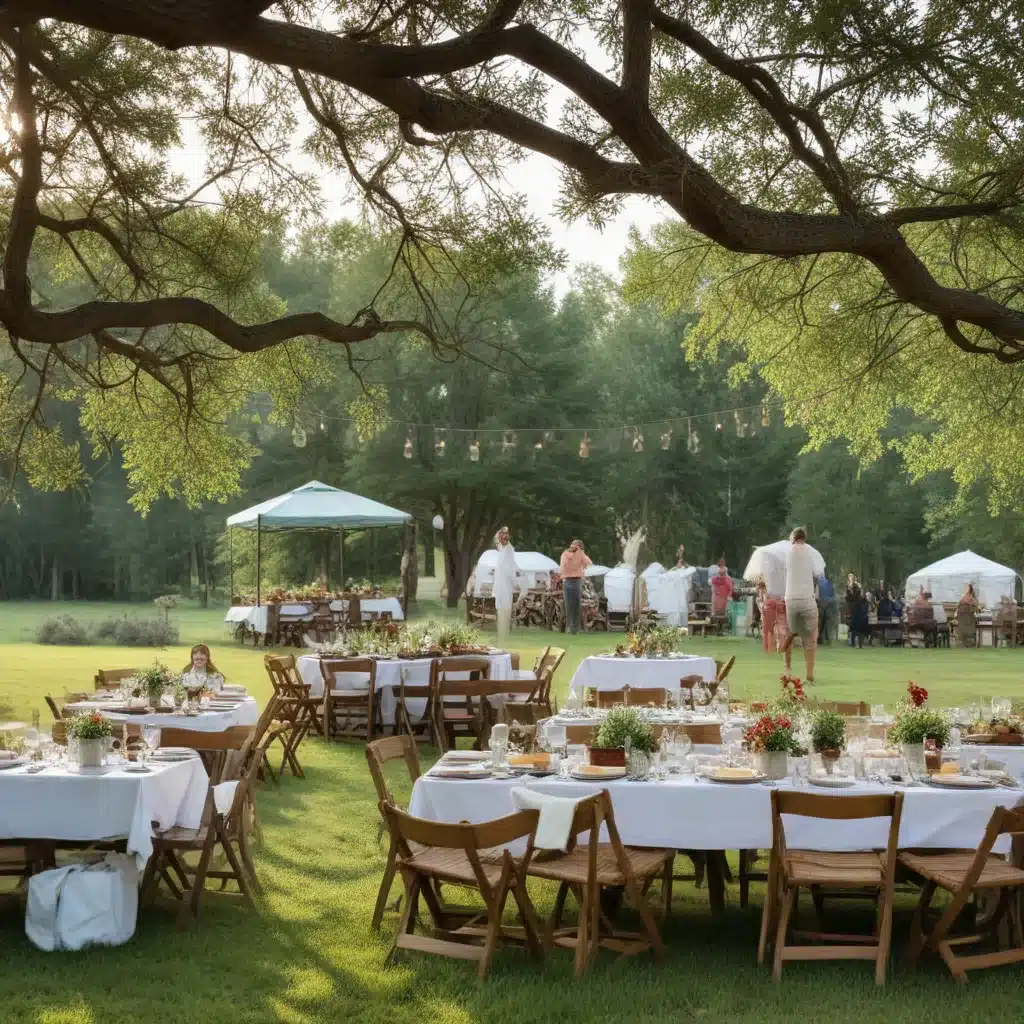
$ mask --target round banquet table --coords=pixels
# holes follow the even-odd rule
[[[667,690],[678,690],[681,678],[692,675],[699,675],[706,682],[714,681],[717,671],[717,667],[713,658],[697,655],[681,654],[668,658],[618,657],[611,655],[587,656],[579,665],[570,682],[570,693],[582,695],[586,689],[607,690],[619,690],[628,685],[632,688],[663,688]]]
[[[400,686],[403,666],[407,671],[407,682],[422,686],[429,681],[432,659],[428,657],[417,659],[376,659],[375,691],[379,696],[379,702],[383,723],[388,726],[394,723],[396,704],[395,690]],[[300,656],[296,662],[301,679],[310,686],[310,696],[317,697],[323,696],[324,684],[321,668],[321,655]],[[495,652],[487,655],[490,665],[489,677],[494,680],[513,680],[511,655],[507,652]],[[411,710],[416,713],[423,701],[410,701]],[[339,687],[344,688],[344,681],[339,681]]]
[[[435,821],[480,823],[514,813],[511,790],[522,786],[556,796],[580,799],[606,788],[611,796],[617,827],[624,844],[660,848],[710,850],[769,849],[772,843],[770,786],[720,784],[683,775],[652,782],[551,780],[533,778],[458,780],[432,777],[429,772],[415,782],[409,809],[411,815]],[[901,848],[975,848],[981,839],[995,806],[1014,807],[1024,793],[1000,787],[981,790],[951,790],[924,785],[906,788],[900,831]],[[786,840],[791,848],[845,851],[885,848],[889,824],[883,819],[840,821],[786,816]],[[895,787],[860,781],[849,789],[835,790],[801,787],[801,791],[840,795],[893,792]],[[784,779],[777,788],[791,788]]]
[[[203,711],[194,716],[180,714],[169,709],[165,712],[151,713],[141,715],[120,713],[109,710],[109,703],[102,701],[82,701],[65,705],[66,709],[81,712],[99,712],[114,722],[124,722],[140,727],[148,725],[164,728],[172,728],[200,732],[222,732],[234,726],[255,726],[259,718],[259,708],[254,698],[248,697],[232,710]]]

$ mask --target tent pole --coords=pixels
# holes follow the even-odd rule
[[[343,592],[345,588],[344,561],[344,529],[339,526],[339,562],[340,584],[340,588]]]
[[[256,607],[260,606],[261,559],[261,515],[257,514],[257,526],[256,537],[257,541],[256,562],[256,573],[257,577],[256,584]]]
[[[229,545],[229,602],[233,602],[234,598],[233,575],[233,557],[232,534],[232,528],[228,525]]]

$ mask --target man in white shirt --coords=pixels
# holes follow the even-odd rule
[[[495,602],[498,636],[504,641],[509,635],[515,583],[515,552],[510,540],[510,533],[508,527],[502,527],[495,536],[495,543],[498,553],[493,586],[493,594]]]
[[[818,632],[817,611],[812,555],[806,543],[806,531],[801,526],[791,533],[791,548],[787,555],[785,598],[789,635],[783,648],[787,674],[791,669],[791,646],[794,635],[801,638],[805,660],[807,682],[814,683],[814,667]]]

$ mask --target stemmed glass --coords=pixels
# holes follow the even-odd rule
[[[145,763],[149,758],[160,746],[161,734],[160,728],[151,724],[147,724],[142,727],[142,737],[145,749],[143,756]]]
[[[22,738],[24,750],[31,760],[37,760],[40,746],[39,719],[39,711],[32,711],[32,724],[24,729],[22,734]]]

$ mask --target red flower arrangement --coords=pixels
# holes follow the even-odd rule
[[[911,680],[908,682],[907,691],[909,699],[912,704],[915,708],[923,706],[928,698],[928,691]]]
[[[788,752],[793,748],[794,740],[792,731],[793,725],[791,719],[784,715],[765,714],[746,730],[744,738],[752,752]]]
[[[799,702],[804,702],[806,698],[805,692],[800,678],[791,676],[783,673],[780,677],[784,694],[792,699]]]

